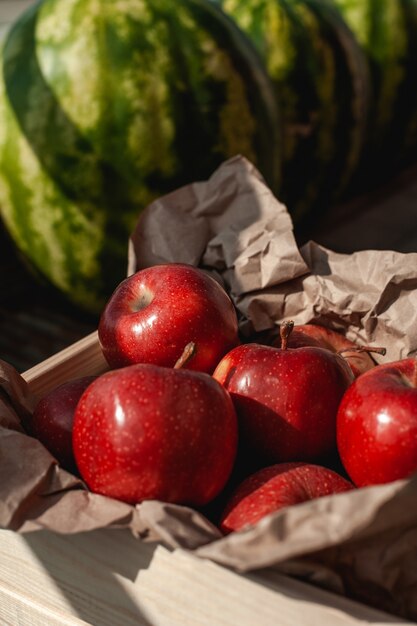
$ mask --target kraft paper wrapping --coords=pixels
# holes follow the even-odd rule
[[[242,572],[270,566],[311,581],[409,619],[417,619],[417,475],[409,480],[349,492],[290,507],[265,518],[252,528],[224,537],[209,518],[201,512],[182,506],[149,500],[135,507],[87,491],[82,481],[60,468],[41,443],[25,434],[25,426],[35,402],[23,378],[8,364],[0,361],[0,526],[22,532],[47,529],[60,533],[74,533],[106,527],[129,527],[139,540],[159,540],[171,548],[180,547]],[[184,262],[205,268],[224,284],[237,307],[242,334],[248,338],[275,330],[280,321],[291,318],[297,323],[322,322],[361,343],[386,346],[388,355],[375,357],[382,362],[397,360],[417,353],[417,254],[388,251],[361,251],[350,255],[338,254],[311,242],[298,249],[288,211],[270,192],[258,171],[244,158],[236,157],[224,163],[208,181],[191,184],[153,202],[142,214],[129,243],[128,274],[155,263]]]

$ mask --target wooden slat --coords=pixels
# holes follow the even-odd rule
[[[101,350],[97,334],[97,330],[67,348],[64,349],[23,373],[23,376],[30,386],[31,390],[36,396],[40,397],[46,394],[50,390],[68,380],[79,377],[100,374],[107,370],[108,367]]]
[[[44,532],[36,533],[24,537],[9,531],[0,531],[0,588],[3,599],[8,598],[8,602],[0,602],[0,624],[4,623],[5,614],[14,617],[10,622],[14,626],[38,626],[52,623],[78,625],[90,624],[101,626],[147,626],[149,622],[143,615],[139,598],[134,597],[134,580],[138,572],[149,563],[153,548],[145,545],[135,553],[132,536],[126,532],[101,532],[65,537]]]
[[[371,623],[375,626],[408,623],[276,573],[242,576],[208,561],[203,561],[181,550],[170,552],[161,546],[140,543],[126,530],[102,530],[73,536],[61,536],[44,531],[24,536],[8,531],[0,531],[0,623],[9,626],[80,625],[110,626],[358,626]]]

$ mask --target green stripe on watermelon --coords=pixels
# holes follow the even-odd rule
[[[176,6],[168,0],[66,0],[45,0],[28,11],[9,33],[3,52],[3,86],[0,97],[0,131],[0,199],[4,220],[16,243],[41,272],[71,298],[85,308],[98,311],[125,272],[128,237],[142,208],[156,197],[188,182],[207,177],[225,159],[239,152],[254,161],[271,185],[279,174],[278,141],[279,126],[272,88],[256,54],[247,45],[247,39],[223,13],[203,0],[187,0]]]
[[[263,59],[276,90],[277,99],[280,103],[284,134],[282,183],[279,195],[287,204],[298,229],[307,229],[322,211],[341,195],[356,167],[361,152],[368,105],[367,68],[363,55],[355,39],[334,8],[318,0],[219,0],[222,7],[251,39]]]
[[[413,45],[408,24],[408,18],[403,0],[385,0],[382,4],[381,0],[332,0],[338,9],[365,53],[369,67],[371,82],[371,101],[368,131],[364,153],[358,175],[359,187],[369,186],[371,180],[378,181],[388,172],[399,159],[401,144],[405,141],[403,124],[405,120],[410,118],[410,108],[407,116],[407,100],[411,97],[415,100],[415,79],[410,77],[409,70],[415,71],[417,67],[407,69],[410,52]],[[406,83],[407,93],[403,87]]]
[[[390,126],[387,133],[387,143],[392,162],[398,169],[409,164],[417,158],[417,83],[416,79],[417,67],[417,0],[399,0],[405,26],[407,41],[407,48],[404,66],[404,77],[397,89],[397,96],[393,118],[393,122]]]

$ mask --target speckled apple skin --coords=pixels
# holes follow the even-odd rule
[[[325,348],[334,352],[339,352],[343,351],[343,357],[347,362],[351,368],[355,378],[367,371],[375,367],[376,363],[367,352],[354,352],[358,345],[348,339],[340,333],[326,327],[316,324],[307,324],[303,325],[295,325],[288,340],[288,347],[295,348],[309,346]],[[273,344],[274,347],[280,347],[281,343],[279,336]]]
[[[417,378],[416,371],[417,363],[414,358],[407,358],[402,360],[380,365],[359,377],[346,393],[339,408],[337,419],[337,440],[339,453],[343,464],[349,476],[357,486],[381,484],[408,477],[417,471]]]
[[[229,394],[208,374],[183,370],[178,370],[145,364],[138,364],[104,373],[90,386],[78,404],[74,420],[73,437],[74,454],[81,476],[92,491],[133,504],[150,499],[189,505],[202,505],[211,501],[223,488],[230,475],[236,455],[237,441],[237,417]]]
[[[323,348],[307,347],[285,350],[257,344],[245,344],[235,348],[222,359],[212,376],[230,392],[238,415],[241,438],[248,448],[261,457],[263,461],[273,463],[285,461],[309,461],[336,450],[336,416],[338,407],[344,393],[354,379],[351,369],[340,356]]]
[[[326,496],[353,490],[354,486],[347,480],[332,470],[318,465],[299,462],[301,463],[286,463],[278,464],[261,469],[244,480],[235,490],[228,501],[222,514],[220,522],[220,529],[226,534],[255,524],[262,518],[283,508]]]
[[[239,343],[237,315],[233,304],[225,290],[206,272],[186,264],[164,264],[142,270],[124,280],[116,289],[107,304],[100,318],[98,334],[104,356],[112,368],[138,363],[150,363],[158,365],[172,367],[180,357],[189,342],[194,342],[196,349],[195,354],[183,367],[211,374],[222,356]]]
[[[37,404],[28,426],[31,435],[39,439],[57,460],[61,466],[69,471],[74,472],[76,468],[72,446],[72,434],[74,415],[77,404],[82,394],[86,389],[96,378],[94,375],[71,380],[60,385],[44,396]]]

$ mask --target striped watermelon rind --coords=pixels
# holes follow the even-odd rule
[[[324,68],[325,73],[318,69],[316,76],[317,88],[320,95],[319,119],[321,136],[318,142],[318,148],[311,161],[320,164],[315,183],[314,177],[311,186],[317,185],[316,199],[311,203],[312,209],[304,202],[300,204],[306,229],[338,200],[342,197],[357,169],[365,142],[370,98],[369,85],[369,74],[364,55],[352,34],[335,10],[323,0],[297,0],[296,5],[308,18],[311,25],[314,16],[315,34],[313,38],[314,54],[319,68]]]
[[[277,99],[280,103],[283,129],[283,151],[282,182],[279,194],[289,208],[297,228],[306,231],[323,210],[342,195],[355,171],[361,152],[368,111],[368,72],[364,57],[354,37],[333,6],[319,0],[218,0],[223,9],[249,37],[263,60],[276,89]]]
[[[283,129],[283,155],[282,182],[279,195],[287,204],[297,227],[307,229],[323,210],[342,194],[355,170],[361,153],[368,112],[368,70],[364,56],[354,37],[333,6],[319,0],[218,0],[224,10],[251,39],[263,60],[276,89],[277,99],[280,103]]]
[[[417,104],[417,84],[414,77],[417,65],[416,19],[417,4],[414,0],[337,0],[332,0],[363,50],[369,67],[371,99],[367,134],[356,183],[358,190],[376,183],[399,166],[409,150],[417,144],[417,117],[415,113]]]
[[[2,53],[2,78],[0,82],[0,204],[3,220],[18,247],[42,274],[82,308],[98,312],[115,286],[125,275],[127,260],[127,241],[142,208],[156,197],[189,182],[207,177],[225,159],[239,152],[255,163],[273,188],[279,176],[279,124],[274,92],[257,56],[247,39],[223,13],[205,0],[186,0],[176,5],[168,0],[45,0],[32,6],[8,33]]]
[[[386,150],[392,156],[392,160],[388,163],[388,168],[392,163],[399,169],[417,159],[417,82],[415,78],[417,66],[417,0],[399,0],[401,7],[406,35],[407,47],[403,69],[403,79],[397,89],[396,103],[392,123],[387,131]]]

